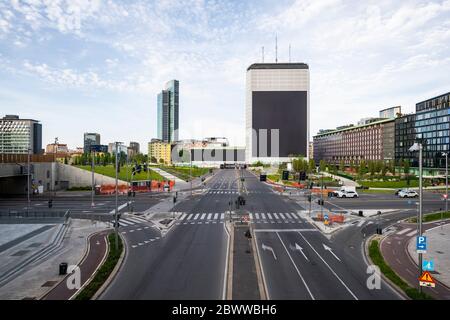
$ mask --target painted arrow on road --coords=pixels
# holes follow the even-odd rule
[[[339,261],[341,261],[335,254],[330,247],[329,247],[324,244],[323,245],[324,249],[328,251]]]
[[[303,251],[303,248],[301,247],[296,243],[295,244],[295,249],[300,251],[301,253],[308,262],[309,260]]]
[[[272,247],[268,246],[266,246],[263,242],[262,244],[262,248],[263,250],[267,250],[271,251],[275,260],[277,260],[277,258]]]

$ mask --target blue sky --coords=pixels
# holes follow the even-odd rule
[[[244,145],[245,71],[250,64],[261,61],[261,47],[265,46],[265,62],[274,61],[274,34],[278,34],[278,57],[280,62],[288,60],[288,48],[291,43],[291,60],[310,64],[311,75],[311,135],[319,130],[356,122],[363,117],[376,116],[380,109],[400,104],[405,112],[412,112],[416,102],[450,91],[450,0],[434,1],[355,1],[333,0],[233,1],[196,1],[28,0],[0,0],[0,114],[18,114],[22,117],[33,118],[43,122],[43,144],[50,143],[56,136],[70,147],[82,146],[83,132],[99,132],[103,143],[138,141],[145,152],[149,140],[156,136],[156,95],[170,79],[180,79],[180,138],[201,138],[207,136],[227,136],[233,144]]]

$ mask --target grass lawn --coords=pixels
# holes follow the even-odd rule
[[[183,180],[188,181],[190,180],[190,168],[189,166],[183,167],[185,166],[160,166],[158,167],[165,171],[174,175]],[[193,178],[199,177],[208,173],[209,173],[209,168],[204,168],[192,167],[192,174]]]
[[[443,218],[444,219],[449,219],[450,217],[450,211],[447,211],[447,212],[440,213],[442,212],[437,212],[433,213],[425,214],[422,219],[423,222],[429,222],[436,221],[441,219],[441,215]],[[417,222],[417,218],[413,218],[409,219],[410,222],[415,223]]]
[[[357,190],[358,193],[378,194],[394,194],[394,191],[392,190],[382,190],[364,189],[360,189],[362,190]]]
[[[108,235],[109,251],[108,256],[102,266],[98,270],[94,277],[88,285],[76,296],[75,300],[90,300],[94,295],[100,288],[107,279],[113,270],[117,263],[119,259],[123,249],[123,244],[120,236],[118,237],[119,243],[118,250],[116,250],[115,243],[115,235],[116,234],[112,233]]]
[[[374,188],[393,188],[398,189],[407,187],[407,184],[405,180],[397,181],[364,181],[358,180],[357,182],[361,185],[365,187]],[[418,187],[419,185],[419,181],[417,180],[410,180],[410,183],[409,187]],[[424,183],[424,186],[428,185]]]
[[[391,267],[387,265],[380,251],[379,246],[379,242],[376,240],[372,240],[369,246],[369,255],[373,263],[379,267],[381,272],[390,280],[404,291],[407,296],[414,300],[429,300],[434,299],[425,293],[421,293],[415,288],[410,287],[403,279],[399,277]]]
[[[99,165],[94,167],[96,173],[115,178],[115,168],[111,165],[103,166]],[[150,180],[156,180],[161,181],[166,180],[162,176],[150,169],[150,175],[149,173]],[[118,176],[120,180],[126,181],[128,180],[127,175],[127,167],[121,167],[120,169],[119,176]],[[148,176],[147,172],[140,171],[142,172],[134,175],[133,180],[147,180]],[[86,170],[91,171],[91,166],[76,166],[79,168]],[[131,165],[128,170],[128,174],[131,178]]]

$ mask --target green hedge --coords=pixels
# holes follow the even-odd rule
[[[423,222],[429,222],[436,221],[441,219],[441,215],[443,218],[444,219],[449,219],[450,217],[450,211],[449,211],[441,213],[442,212],[436,212],[428,214],[425,214],[422,219]],[[417,222],[417,218],[413,218],[409,219],[410,222],[415,223]]]
[[[87,300],[91,299],[104,283],[107,279],[115,267],[118,261],[123,250],[123,244],[120,236],[118,237],[119,241],[119,247],[116,251],[115,240],[115,233],[111,233],[108,237],[109,247],[109,251],[108,256],[106,260],[103,264],[98,270],[91,282],[76,296],[75,300]]]
[[[424,292],[420,293],[418,289],[410,287],[406,282],[401,279],[389,265],[387,265],[380,251],[379,246],[379,242],[376,240],[372,240],[369,246],[369,255],[373,263],[379,267],[381,272],[390,280],[399,287],[405,292],[407,296],[414,300],[432,300],[433,298]]]
[[[150,169],[149,173],[142,171],[140,173],[133,176],[133,180],[146,180],[150,177],[150,180],[155,180],[162,181],[166,179],[154,171]],[[95,173],[96,173],[115,178],[115,169],[111,164],[106,166],[95,166]],[[128,169],[128,175],[127,172],[127,167],[120,167],[120,171],[118,175],[118,178],[123,181],[127,181],[130,176],[131,179],[131,165]],[[91,171],[91,166],[75,166],[83,170]]]

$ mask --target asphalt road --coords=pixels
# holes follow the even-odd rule
[[[284,219],[285,223],[273,223],[274,221],[290,216],[295,217],[298,210],[303,210],[299,203],[291,200],[287,197],[283,197],[273,192],[271,187],[261,182],[249,172],[246,178],[246,186],[250,192],[248,196],[248,205],[255,214],[266,216],[266,220],[256,220],[254,225],[264,278],[268,293],[269,299],[398,299],[399,297],[390,287],[382,286],[381,290],[369,290],[366,285],[368,274],[366,273],[367,267],[361,251],[362,238],[354,245],[359,254],[346,257],[347,253],[340,250],[346,244],[335,239],[330,240],[307,222],[298,216],[294,219]]]
[[[190,222],[178,223],[163,237],[153,228],[143,229],[139,231],[125,233],[128,254],[118,275],[101,298],[108,299],[223,299],[225,293],[224,289],[226,270],[226,262],[228,237],[224,227],[224,213],[228,208],[229,197],[237,191],[236,174],[235,170],[221,170],[206,183],[207,192],[201,195],[194,196],[176,205],[172,210],[176,212],[184,212],[183,218],[192,217]],[[204,220],[208,215],[216,219]],[[146,243],[152,238],[157,240]]]

